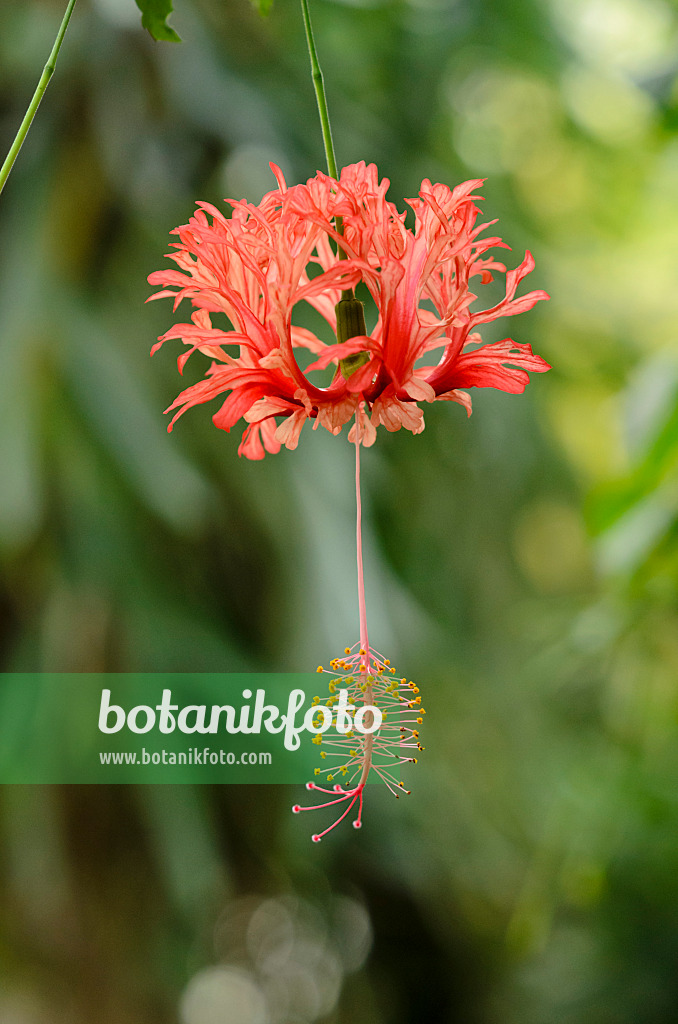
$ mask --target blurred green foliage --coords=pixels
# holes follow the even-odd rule
[[[672,1024],[678,1014],[678,899],[678,353],[676,348],[678,201],[678,16],[668,0],[316,0],[313,13],[339,162],[375,161],[400,209],[424,177],[449,182],[484,176],[485,211],[519,258],[529,246],[538,262],[529,287],[545,287],[554,297],[506,327],[554,365],[520,397],[477,391],[470,421],[460,407],[427,409],[425,433],[382,436],[363,460],[366,573],[371,638],[423,689],[427,710],[424,754],[411,777],[412,797],[396,802],[376,786],[369,792],[363,832],[337,831],[317,848],[289,807],[298,796],[283,787],[6,788],[1,797],[2,875],[0,1019],[25,1024],[265,1023]],[[274,185],[267,161],[279,162],[289,181],[306,180],[324,163],[299,11],[291,0],[280,0],[264,22],[245,0],[180,0],[173,17],[182,45],[155,44],[142,29],[134,0],[80,0],[60,57],[59,67],[0,202],[0,644],[4,671],[177,671],[306,670],[356,639],[352,454],[347,441],[310,431],[298,448],[253,465],[237,459],[237,439],[212,428],[209,408],[195,410],[167,436],[162,413],[181,387],[170,344],[150,362],[149,346],[172,322],[169,302],[143,306],[172,227],[189,219],[195,199],[259,198]],[[4,0],[0,38],[0,140],[8,149],[60,22],[62,0]]]

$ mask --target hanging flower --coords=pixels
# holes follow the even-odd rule
[[[537,290],[516,298],[517,287],[535,265],[530,252],[514,271],[487,254],[491,248],[508,247],[497,237],[480,237],[489,224],[476,225],[479,180],[468,181],[453,189],[424,180],[417,199],[407,200],[414,213],[414,230],[405,227],[405,215],[386,199],[388,179],[378,180],[376,165],[360,163],[343,168],[338,181],[319,171],[309,182],[288,188],[279,167],[271,165],[279,185],[257,205],[231,200],[231,218],[204,201],[188,224],[173,230],[180,238],[169,255],[179,267],[151,273],[149,282],[162,288],[150,298],[174,297],[174,309],[187,297],[195,308],[190,323],[177,324],[159,338],[153,353],[168,339],[181,339],[189,349],[178,358],[179,372],[196,349],[213,359],[204,378],[181,393],[167,411],[176,411],[168,429],[189,408],[227,395],[212,421],[227,432],[242,418],[247,423],[238,453],[252,459],[297,446],[301,429],[308,419],[336,434],[355,415],[362,445],[373,444],[379,424],[391,432],[404,427],[418,434],[425,426],[420,402],[456,401],[472,412],[468,387],[488,387],[521,394],[529,380],[528,371],[545,372],[550,366],[527,345],[507,339],[483,346],[478,325],[526,311],[548,294]],[[379,311],[376,326],[369,334],[346,330],[341,317],[352,315],[353,289],[363,281]],[[320,313],[339,340],[328,345],[309,330],[292,323],[293,309],[304,300]],[[505,297],[490,309],[476,310],[470,279],[489,284],[495,273],[505,274]],[[333,366],[335,375],[325,388],[312,383],[308,374]],[[294,353],[303,347],[318,357],[302,371]],[[222,327],[212,325],[212,316],[222,314]],[[429,366],[420,364],[432,352],[438,353]]]

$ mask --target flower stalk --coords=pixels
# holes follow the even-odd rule
[[[311,66],[312,78],[316,96],[319,113],[328,170],[329,175],[333,178],[337,178],[337,168],[324,84],[323,74],[319,62],[316,49],[308,4],[308,0],[301,0],[301,6]]]
[[[324,83],[324,78],[317,54],[308,4],[308,0],[301,0],[301,6],[311,66],[312,79],[317,101],[327,165],[329,175],[334,179],[338,178],[337,167]],[[343,221],[342,216],[336,216],[334,220],[337,235],[344,236]],[[346,259],[347,255],[343,248],[337,242],[337,254],[339,259]],[[353,298],[353,289],[343,290],[342,297],[346,299]]]
[[[70,0],[60,26],[55,42],[26,113],[12,145],[0,171],[0,193],[3,188],[27,134],[40,103],[55,69],[57,59],[71,16],[76,0]]]

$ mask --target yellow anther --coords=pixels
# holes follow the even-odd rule
[[[416,719],[417,724],[422,724],[423,720],[420,716],[419,718]]]
[[[334,777],[334,775],[330,773],[330,774],[327,775],[327,781],[333,781]]]
[[[322,665],[319,665],[317,668],[317,673],[322,673],[324,670]]]
[[[348,655],[350,654],[350,647],[345,647],[345,654]]]
[[[321,758],[325,759],[326,757],[326,753],[325,751],[321,751],[320,754]]]
[[[312,742],[316,745],[320,745],[322,741],[322,736],[318,735],[313,738]]]
[[[315,768],[314,770],[314,774],[317,775],[321,774],[320,773],[320,769],[319,768]]]
[[[414,693],[419,693],[419,688],[416,686],[411,687],[413,688]]]
[[[331,693],[335,693],[336,689],[336,683],[331,681],[328,685],[329,692]]]

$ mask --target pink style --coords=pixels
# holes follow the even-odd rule
[[[348,440],[370,446],[380,424],[390,431],[404,427],[417,434],[425,428],[420,402],[456,401],[472,412],[467,387],[490,387],[516,394],[523,392],[529,380],[528,371],[545,372],[550,366],[528,346],[508,339],[482,345],[478,325],[526,311],[548,295],[540,290],[515,298],[519,283],[535,266],[530,252],[514,271],[487,254],[494,247],[508,248],[499,237],[479,237],[489,224],[475,225],[479,212],[473,192],[483,182],[471,179],[453,189],[424,180],[417,199],[407,200],[414,213],[414,230],[405,227],[405,215],[386,199],[389,180],[379,180],[376,165],[360,163],[343,168],[338,181],[320,171],[306,183],[288,188],[279,167],[271,166],[279,185],[258,204],[228,200],[233,209],[231,219],[204,201],[188,224],[174,229],[180,240],[169,255],[179,267],[151,273],[149,283],[162,288],[150,298],[173,297],[175,309],[185,297],[196,307],[189,323],[176,324],[157,341],[153,353],[168,339],[181,339],[188,348],[178,359],[180,373],[190,355],[198,349],[213,360],[204,378],[181,393],[167,411],[176,411],[168,429],[189,408],[227,395],[212,421],[227,432],[242,418],[247,423],[238,452],[253,460],[297,445],[300,431],[308,419],[336,434],[353,416],[357,417]],[[378,318],[373,332],[328,345],[310,331],[291,323],[294,305],[305,300],[337,331],[336,304],[362,280],[376,303]],[[471,310],[478,297],[471,289],[471,278],[484,285],[496,274],[505,274],[505,298],[486,310]],[[335,373],[327,388],[311,383],[307,374],[334,365]],[[309,350],[318,357],[302,372],[294,354],[298,347]],[[212,327],[211,313],[227,316],[230,329]],[[419,365],[419,360],[438,350],[430,365]],[[240,348],[237,357],[224,349],[232,344]],[[346,372],[350,356],[356,369]]]

